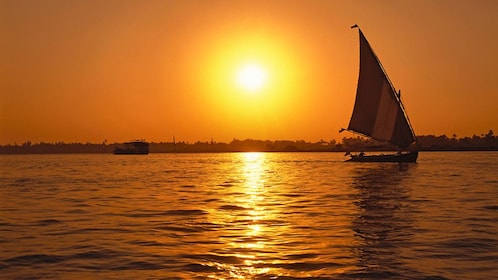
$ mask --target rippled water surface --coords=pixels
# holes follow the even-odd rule
[[[495,279],[498,272],[498,152],[461,152],[457,153],[421,153],[417,164],[344,163],[342,153],[238,153],[216,154],[153,154],[146,156],[119,156],[95,154],[61,155],[0,155],[0,273],[3,279],[317,279]]]

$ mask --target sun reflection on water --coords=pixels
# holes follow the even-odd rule
[[[240,279],[250,278],[257,275],[263,275],[269,273],[271,269],[264,264],[272,261],[268,259],[272,248],[267,248],[272,237],[272,229],[268,222],[275,219],[275,210],[269,202],[266,180],[266,173],[272,169],[266,162],[266,155],[262,153],[242,153],[239,158],[240,166],[238,170],[238,184],[234,184],[227,192],[227,196],[223,198],[225,205],[231,205],[226,208],[236,210],[218,213],[219,223],[225,224],[225,231],[220,238],[224,245],[222,252],[224,257],[233,257],[237,260],[232,263],[220,262],[212,264],[224,277]],[[220,279],[220,274],[216,273],[213,277]]]
[[[244,261],[250,275],[268,273],[269,268],[257,268],[254,266],[263,262],[257,258],[264,250],[266,245],[264,240],[265,234],[269,230],[265,230],[265,226],[261,220],[268,219],[269,214],[263,205],[266,197],[265,182],[265,169],[268,168],[265,162],[265,153],[243,153],[242,157],[244,164],[242,169],[244,178],[243,191],[246,195],[247,200],[244,204],[244,208],[248,209],[247,214],[248,222],[245,233],[247,241],[239,244],[240,248],[250,249],[250,253]]]

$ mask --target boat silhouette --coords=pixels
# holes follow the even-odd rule
[[[409,146],[416,141],[416,137],[407,115],[401,99],[400,91],[396,91],[381,63],[360,28],[356,24],[351,28],[357,28],[359,32],[360,42],[360,69],[355,102],[351,118],[347,129],[341,129],[340,132],[347,130],[369,138],[388,143],[397,148],[398,152],[396,153],[372,155],[366,155],[363,151],[359,152],[347,153],[351,157],[346,161],[361,162],[416,162],[418,155],[418,151],[414,150],[408,150]]]
[[[121,146],[115,148],[115,149],[112,154],[119,155],[147,155],[149,152],[149,143],[144,141],[145,140],[134,140],[132,141],[123,143]]]

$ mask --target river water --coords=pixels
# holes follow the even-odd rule
[[[147,156],[118,156],[103,154],[44,155],[0,155],[0,273],[2,279],[495,279],[498,274],[498,152],[463,152],[441,153],[420,153],[418,164],[364,163],[345,163],[341,153],[235,153],[213,154],[151,154]]]

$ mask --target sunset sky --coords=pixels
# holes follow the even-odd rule
[[[286,140],[327,141],[353,135],[337,133],[341,127],[347,127],[354,103],[358,75],[359,51],[358,32],[349,26],[358,24],[381,60],[395,87],[401,89],[406,108],[416,134],[471,136],[498,129],[498,0],[351,1],[239,1],[177,0],[145,1],[109,0],[32,0],[0,0],[0,144],[20,144],[29,140],[33,142],[119,142],[140,138],[150,141],[172,141],[173,134],[177,141],[209,141],[228,142],[234,139]]]

